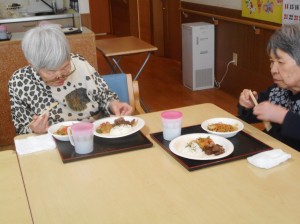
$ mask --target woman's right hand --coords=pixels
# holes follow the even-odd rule
[[[48,113],[46,113],[40,116],[34,115],[31,122],[28,127],[32,130],[33,133],[39,134],[46,133],[48,129],[49,125],[48,121],[48,117],[49,117]]]
[[[248,89],[244,89],[241,93],[239,99],[239,104],[244,107],[248,109],[250,109],[254,107],[255,106],[253,101],[252,100],[250,96],[249,91]],[[252,91],[253,94],[256,99],[258,98],[258,95],[256,91]]]

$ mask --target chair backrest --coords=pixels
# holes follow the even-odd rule
[[[145,112],[140,105],[139,94],[138,85],[137,81],[132,81],[132,77],[131,74],[126,74],[120,73],[122,74],[113,74],[103,75],[101,76],[108,85],[111,90],[118,94],[120,101],[125,102],[126,102],[130,105],[135,109],[135,113],[145,113]]]
[[[111,74],[107,75],[103,75],[102,77],[108,85],[111,90],[115,92],[119,96],[120,100],[120,101],[129,103],[130,104],[128,88],[127,79],[126,74]]]

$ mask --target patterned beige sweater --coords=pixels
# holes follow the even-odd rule
[[[72,70],[75,69],[75,72],[66,79],[63,86],[55,87],[46,85],[37,72],[29,65],[18,70],[14,73],[9,81],[9,92],[12,115],[12,119],[18,134],[31,133],[31,129],[26,126],[32,121],[33,115],[38,115],[53,102],[59,102],[58,106],[52,109],[49,114],[49,125],[64,121],[71,121],[94,120],[104,116],[109,116],[108,103],[112,100],[118,100],[118,96],[110,90],[105,82],[94,68],[82,57],[78,55],[71,54],[72,66]]]

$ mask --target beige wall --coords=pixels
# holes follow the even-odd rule
[[[79,8],[80,14],[85,14],[90,12],[89,9],[89,0],[79,0]]]

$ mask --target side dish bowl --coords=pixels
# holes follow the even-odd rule
[[[79,121],[64,121],[66,122],[61,122],[53,125],[48,128],[48,133],[52,135],[52,136],[58,140],[63,141],[69,141],[69,139],[68,135],[63,135],[55,134],[56,131],[64,126],[70,126],[75,123],[79,123]]]
[[[244,128],[244,127],[243,123],[236,119],[228,118],[214,118],[203,121],[201,125],[202,129],[211,134],[213,134],[221,136],[227,138],[233,137],[234,136]],[[232,131],[217,131],[209,130],[209,125],[220,124],[229,125],[233,127],[235,129]]]

